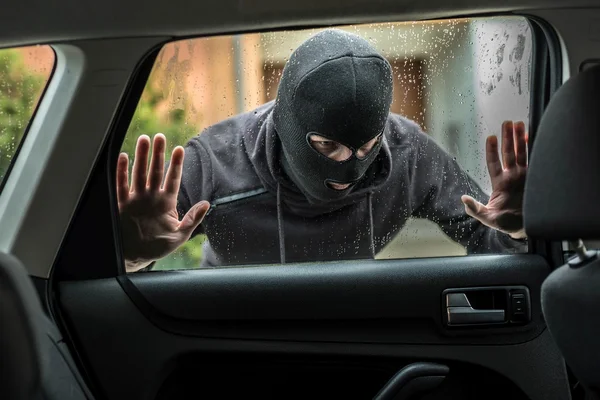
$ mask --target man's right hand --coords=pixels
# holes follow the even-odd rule
[[[171,253],[188,240],[195,229],[202,221],[210,206],[208,202],[202,201],[194,205],[179,222],[177,208],[177,198],[181,180],[184,150],[180,145],[174,149],[166,176],[164,174],[166,139],[164,135],[158,134],[154,137],[152,157],[149,169],[147,168],[150,151],[150,138],[145,135],[139,136],[136,147],[130,188],[128,169],[129,162],[127,153],[120,153],[118,161],[116,179],[117,197],[122,226],[123,250],[127,272],[134,272]]]

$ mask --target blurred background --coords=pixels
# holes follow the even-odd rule
[[[0,183],[4,177],[16,152],[43,91],[52,73],[55,61],[54,51],[48,46],[33,46],[9,49],[0,49]]]

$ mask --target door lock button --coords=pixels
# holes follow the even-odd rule
[[[524,291],[520,290],[513,290],[510,294],[511,306],[510,321],[514,323],[527,323],[530,319],[530,309],[529,300]]]

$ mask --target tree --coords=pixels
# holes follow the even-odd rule
[[[122,151],[126,152],[130,155],[134,155],[135,144],[139,135],[146,134],[152,137],[156,133],[164,133],[167,138],[169,148],[173,148],[177,145],[185,145],[189,139],[197,134],[197,127],[193,125],[188,124],[187,115],[191,106],[187,104],[182,108],[173,109],[168,111],[165,115],[161,115],[157,110],[161,104],[167,100],[158,86],[158,73],[153,71],[148,80],[129,127],[124,141],[122,147]]]
[[[3,180],[25,132],[36,106],[47,79],[41,74],[33,72],[27,68],[19,51],[15,49],[0,50],[0,182]]]

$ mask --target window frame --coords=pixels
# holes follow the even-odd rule
[[[535,138],[541,119],[550,99],[562,84],[563,70],[563,56],[558,35],[553,27],[546,21],[536,16],[524,14],[528,21],[532,30],[533,46],[532,62],[530,75],[531,79],[530,116],[529,137],[531,145],[528,150],[530,156]],[[529,253],[541,254],[553,269],[557,268],[563,264],[565,260],[561,242],[544,240],[533,238],[529,242]]]

